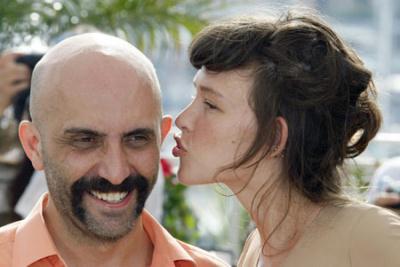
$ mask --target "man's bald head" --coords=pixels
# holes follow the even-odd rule
[[[162,119],[159,86],[152,63],[134,47],[122,40],[102,34],[86,34],[67,39],[48,52],[39,63],[34,71],[31,98],[32,122],[22,121],[19,128],[19,136],[24,149],[36,170],[44,170],[50,195],[49,203],[45,209],[46,218],[59,218],[51,220],[61,233],[65,231],[78,240],[84,239],[90,243],[116,242],[121,238],[132,233],[133,238],[138,232],[134,230],[147,198],[157,178],[161,145],[171,126],[171,118],[165,115]]]
[[[161,115],[161,104],[159,83],[152,63],[137,49],[127,42],[118,38],[103,34],[95,33],[89,33],[75,36],[64,40],[50,50],[46,54],[34,69],[32,77],[30,105],[30,110],[33,121],[39,128],[49,113],[53,112],[53,108],[57,106],[56,100],[68,93],[69,88],[64,85],[67,79],[73,79],[81,74],[73,72],[86,72],[87,77],[86,81],[90,83],[91,73],[98,72],[102,76],[106,76],[109,68],[113,68],[117,65],[122,65],[133,70],[138,78],[153,90],[155,99],[158,103],[160,115]],[[117,94],[118,88],[113,88]],[[128,79],[132,77],[125,77]]]

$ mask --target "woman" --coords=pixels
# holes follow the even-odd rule
[[[229,186],[254,220],[257,228],[248,238],[238,264],[245,267],[262,266],[297,267],[400,266],[400,218],[388,211],[352,200],[344,195],[342,181],[344,160],[359,155],[378,131],[382,118],[374,101],[375,89],[370,72],[351,48],[347,46],[327,24],[317,17],[309,14],[289,14],[278,19],[256,18],[249,17],[225,22],[207,27],[193,40],[190,49],[190,61],[198,70],[194,80],[197,93],[193,101],[177,118],[176,123],[182,133],[175,137],[177,144],[172,153],[180,159],[179,178],[182,183],[189,185],[219,182]]]

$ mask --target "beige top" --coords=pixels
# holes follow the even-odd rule
[[[331,206],[327,206],[323,208],[318,216],[310,225],[306,230],[303,236],[296,245],[285,260],[280,267],[400,267],[400,217],[387,210],[370,205],[364,204],[352,203],[339,207]],[[256,229],[249,237],[245,245],[237,266],[240,267],[256,267],[260,254],[262,244],[259,233]]]

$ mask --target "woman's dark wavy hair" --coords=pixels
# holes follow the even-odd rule
[[[274,20],[264,18],[244,17],[209,26],[202,30],[193,40],[189,50],[191,64],[198,69],[204,66],[207,70],[220,72],[249,67],[254,69],[254,83],[249,98],[249,103],[255,114],[258,126],[255,139],[245,155],[231,167],[236,168],[250,162],[261,152],[262,156],[257,158],[258,162],[272,150],[277,130],[276,117],[283,117],[288,125],[288,138],[284,153],[284,168],[292,186],[313,202],[322,202],[340,199],[342,184],[338,168],[346,158],[352,158],[360,154],[366,148],[369,141],[376,135],[381,123],[381,115],[375,103],[376,92],[371,73],[352,49],[343,42],[340,38],[323,20],[312,14],[287,12],[284,16]]]

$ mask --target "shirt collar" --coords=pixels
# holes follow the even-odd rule
[[[195,267],[197,266],[194,260],[184,248],[181,243],[177,240],[165,229],[148,213],[145,209],[142,214],[143,226],[154,246],[153,257],[151,266],[156,266],[175,267],[176,265],[175,263],[179,261],[184,261],[191,266]]]
[[[20,223],[16,232],[14,246],[13,267],[25,267],[41,259],[52,256],[59,256],[53,241],[47,228],[43,215],[43,210],[47,205],[49,196],[47,192],[42,196],[29,215]],[[175,262],[180,261],[185,261],[191,266],[196,267],[195,261],[183,247],[181,243],[168,233],[147,210],[143,210],[142,216],[143,224],[145,230],[153,244],[154,248],[152,259],[152,266],[176,267]]]
[[[14,246],[14,253],[12,267],[25,267],[41,259],[54,255],[58,256],[58,254],[49,232],[46,226],[43,215],[43,211],[48,202],[48,195],[46,192],[40,199],[31,212],[19,225],[16,231]]]

